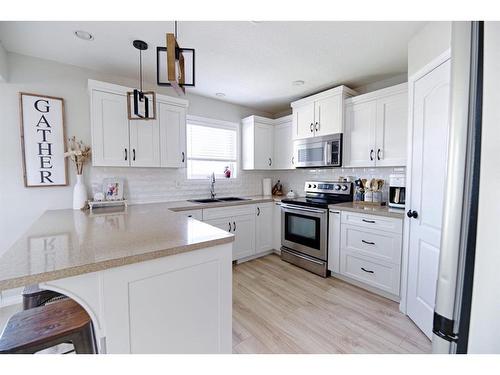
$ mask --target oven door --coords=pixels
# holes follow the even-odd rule
[[[286,204],[282,204],[282,220],[281,245],[291,249],[325,261],[327,260],[327,230],[328,210],[308,207],[296,206]]]

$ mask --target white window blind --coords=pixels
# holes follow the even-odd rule
[[[237,126],[223,126],[216,124],[211,124],[207,119],[207,123],[191,122],[188,119],[187,126],[187,170],[188,178],[193,179],[205,179],[213,173],[220,178],[224,177],[224,173],[227,167],[231,172],[231,178],[236,177],[238,148],[237,135]]]

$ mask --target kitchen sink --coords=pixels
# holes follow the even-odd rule
[[[206,198],[208,199],[200,199],[188,200],[189,202],[200,203],[216,203],[222,201],[218,199]]]
[[[244,201],[249,200],[248,198],[232,197],[224,197],[222,198],[218,198],[219,201],[227,202],[234,201]]]

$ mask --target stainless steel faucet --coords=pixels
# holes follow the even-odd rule
[[[215,173],[213,172],[210,178],[210,191],[211,199],[215,199],[216,194],[215,191],[215,181],[216,183]]]

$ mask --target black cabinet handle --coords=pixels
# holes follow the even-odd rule
[[[311,123],[310,126],[310,131],[313,132],[314,131],[313,128],[313,123]]]
[[[362,219],[363,222],[370,223],[375,223],[375,221],[371,220]]]
[[[315,131],[319,131],[320,126],[318,122],[316,122],[315,127]]]
[[[374,272],[375,271],[368,270],[362,267],[361,268],[364,272],[373,274]]]
[[[229,232],[231,232],[231,224],[229,221],[228,225],[229,223]]]
[[[272,164],[272,160],[270,157],[269,160],[268,165],[271,166]]]
[[[373,157],[374,150],[372,148],[370,151],[370,160],[373,161],[374,160]]]
[[[185,161],[185,153],[183,152],[181,153],[182,157],[181,162],[184,163]]]
[[[418,212],[416,211],[412,211],[411,209],[407,212],[407,216],[410,218],[415,218],[415,220],[418,216]]]
[[[294,164],[294,157],[293,155],[291,160],[292,164],[293,166]]]
[[[380,155],[381,150],[380,147],[377,151],[377,160],[381,160]]]
[[[233,231],[236,231],[236,225],[234,220],[233,223]]]
[[[128,155],[127,148],[124,149],[125,153],[125,161],[129,160],[128,159]]]
[[[136,153],[134,148],[133,150],[133,161],[137,160],[136,159]]]
[[[257,216],[260,216],[260,209],[261,208],[257,207]]]
[[[375,245],[375,243],[373,242],[362,240],[363,243],[371,245]]]

